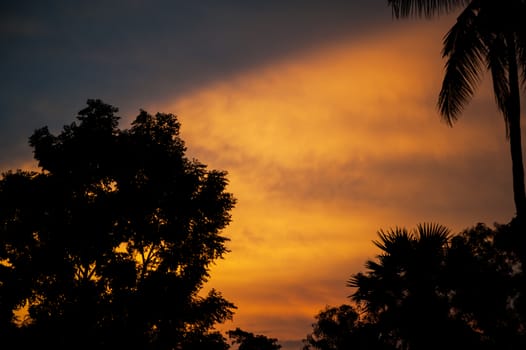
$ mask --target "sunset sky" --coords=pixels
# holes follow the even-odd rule
[[[98,98],[120,108],[121,128],[127,128],[140,109],[178,114],[189,155],[214,168],[228,171],[229,189],[238,200],[232,223],[224,233],[230,238],[228,254],[211,271],[212,276],[206,288],[214,287],[238,307],[233,321],[222,326],[226,329],[239,328],[278,339],[289,350],[310,331],[315,314],[327,305],[344,304],[352,291],[345,286],[347,279],[377,253],[371,242],[379,229],[400,226],[411,228],[422,222],[439,222],[456,232],[480,222],[488,224],[509,222],[514,213],[511,183],[511,165],[503,118],[498,114],[487,77],[453,129],[441,121],[435,105],[445,65],[441,57],[442,38],[455,20],[455,15],[433,20],[394,20],[386,1],[317,1],[313,0],[259,1],[4,1],[0,6],[0,77],[0,170],[35,167],[27,140],[34,130],[47,124],[54,132],[71,123],[88,98]]]

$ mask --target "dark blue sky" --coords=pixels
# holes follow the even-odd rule
[[[359,39],[364,31],[371,32],[392,20],[386,1],[319,1],[314,0],[262,1],[205,0],[201,1],[145,1],[141,0],[93,1],[3,1],[0,10],[0,44],[3,50],[0,60],[0,169],[16,167],[20,159],[27,159],[32,156],[26,140],[36,128],[47,125],[56,130],[72,120],[88,98],[100,98],[109,103],[120,107],[123,114],[133,114],[150,101],[178,95],[214,80],[224,79],[230,75],[302,50],[309,50],[318,45],[346,37]]]

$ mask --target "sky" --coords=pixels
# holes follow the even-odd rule
[[[65,124],[70,124],[89,98],[98,98],[119,108],[122,129],[142,110],[177,114],[181,124],[181,134],[188,148],[188,154],[215,169],[228,171],[229,189],[237,199],[230,226],[224,231],[230,252],[211,269],[211,277],[205,288],[215,288],[238,307],[233,320],[221,326],[223,330],[237,328],[279,339],[285,350],[299,348],[299,341],[309,333],[316,314],[326,306],[347,303],[352,290],[345,286],[351,275],[364,270],[364,263],[378,253],[372,243],[378,230],[399,227],[412,228],[423,222],[440,223],[457,232],[479,223],[506,223],[514,216],[510,158],[503,120],[495,107],[488,76],[453,128],[441,121],[436,105],[445,63],[441,56],[442,38],[455,20],[455,14],[431,20],[394,20],[386,1],[245,0],[159,1],[2,1],[0,3],[0,134],[0,170],[35,167],[27,140],[34,130],[46,125],[57,134]]]

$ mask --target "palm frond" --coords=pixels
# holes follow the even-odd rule
[[[522,80],[522,86],[525,91],[526,89],[526,26],[523,22],[518,25],[517,36],[517,45],[519,65],[519,69],[521,70]],[[523,4],[520,11],[520,18],[526,18],[526,4],[523,0]]]
[[[424,222],[424,223],[416,225],[416,231],[418,234],[419,238],[433,236],[448,238],[450,231],[446,226],[440,224],[434,223]]]
[[[365,268],[367,269],[369,273],[377,273],[382,271],[383,269],[383,265],[377,262],[372,260],[368,260],[365,264]]]
[[[436,223],[421,223],[417,225],[416,232],[420,240],[421,239],[427,239],[431,237],[436,237],[445,240],[449,238],[450,233],[450,229],[443,225]]]
[[[360,272],[356,274],[351,276],[352,277],[348,280],[346,285],[349,287],[354,288],[358,288],[363,284],[362,281],[366,281],[369,279],[368,278],[364,273]]]
[[[480,34],[479,26],[477,15],[478,9],[474,7],[468,6],[458,18],[456,23],[445,36],[444,40],[443,57],[447,57],[447,62],[445,68],[445,74],[438,101],[438,106],[440,113],[445,121],[450,125],[456,121],[466,103],[470,101],[474,93],[475,89],[481,78],[481,69],[484,65],[487,52],[487,48]]]
[[[448,13],[462,6],[466,5],[471,1],[467,0],[388,0],[388,5],[392,7],[393,14],[396,18],[411,17],[422,17],[429,18],[434,16]]]
[[[403,245],[407,245],[412,239],[410,232],[405,228],[396,227],[387,231],[379,230],[377,234],[378,234],[379,240],[373,240],[373,244],[379,248],[384,252],[388,254],[392,254],[394,249],[400,249]]]
[[[519,65],[521,72],[521,79],[522,87],[526,92],[526,33],[524,33],[524,35],[519,38],[518,47],[518,51]]]
[[[508,72],[509,66],[507,59],[508,55],[506,54],[507,48],[507,44],[502,36],[499,35],[494,37],[488,48],[487,63],[489,70],[491,71],[493,87],[495,98],[498,107],[502,112],[504,117],[506,128],[506,135],[509,136],[509,118],[508,120],[509,112],[508,103],[510,95],[510,88]]]

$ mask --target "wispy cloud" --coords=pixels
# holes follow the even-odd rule
[[[343,303],[350,292],[344,285],[348,276],[361,270],[366,259],[375,256],[374,246],[370,243],[378,229],[393,226],[412,226],[421,221],[437,221],[458,230],[481,221],[506,221],[513,215],[508,155],[503,130],[487,86],[482,88],[480,96],[466,112],[465,118],[452,129],[441,122],[435,106],[441,79],[440,40],[446,28],[442,22],[420,22],[401,26],[381,35],[319,47],[311,52],[288,58],[210,85],[198,91],[151,107],[180,114],[183,137],[188,143],[190,153],[211,166],[229,171],[230,188],[239,201],[229,230],[231,253],[214,268],[211,283],[239,306],[235,324],[248,328],[257,324],[271,336],[285,339],[300,338],[308,332],[314,315],[327,304]]]

